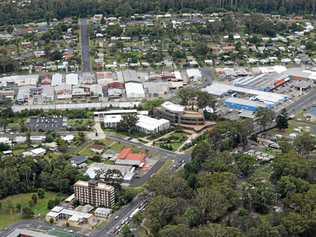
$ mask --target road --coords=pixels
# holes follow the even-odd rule
[[[144,202],[149,201],[151,197],[149,196],[137,196],[128,205],[123,207],[113,215],[110,219],[108,224],[101,230],[99,230],[90,235],[92,237],[113,237],[118,235],[114,233],[118,228],[122,226],[122,222],[129,219],[129,217],[133,211],[140,207]]]
[[[134,179],[131,185],[135,187],[142,185],[150,179],[161,167],[167,160],[173,160],[175,164],[170,171],[173,172],[181,165],[183,165],[191,160],[191,155],[179,154],[173,152],[156,147],[148,146],[142,143],[128,140],[117,136],[107,134],[107,137],[114,141],[127,145],[139,147],[140,148],[154,153],[158,153],[161,157],[161,160],[158,161],[147,174],[140,178]],[[121,225],[122,221],[128,219],[130,214],[137,208],[142,205],[143,201],[147,201],[151,198],[148,196],[144,197],[137,197],[130,203],[126,206],[122,208],[117,212],[112,217],[106,227],[99,231],[94,232],[91,236],[94,237],[112,237],[117,235],[112,232],[118,229]],[[119,216],[116,218],[114,217]]]
[[[25,220],[13,225],[12,225],[4,231],[0,232],[0,237],[5,237],[7,236],[16,229],[30,229],[46,231],[51,230],[55,230],[60,232],[64,232],[71,233],[74,235],[72,236],[81,237],[81,235],[77,233],[71,232],[71,230],[66,228],[64,229],[54,226],[54,227],[44,222],[37,220]]]
[[[91,64],[90,59],[89,40],[88,21],[86,18],[82,18],[84,19],[80,19],[81,40],[81,44],[82,60],[82,71],[85,72],[92,72]]]
[[[316,88],[312,88],[310,92],[300,98],[292,103],[284,107],[289,115],[294,115],[300,111],[309,107],[315,105],[316,99]],[[273,128],[276,126],[276,123],[274,122],[268,126],[264,129],[260,126],[259,125],[255,125],[254,129],[254,133],[250,135],[258,134]],[[280,109],[276,111],[275,112],[277,116],[281,111],[281,109]]]

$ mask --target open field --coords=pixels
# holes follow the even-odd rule
[[[33,194],[34,193],[27,193],[25,194],[21,194],[10,196],[4,199],[0,200],[1,205],[0,214],[0,229],[3,229],[10,225],[15,223],[23,219],[21,215],[20,216],[20,211],[16,209],[17,204],[20,204],[22,208],[28,206],[30,201]],[[64,198],[64,196],[59,196],[58,194],[50,192],[46,192],[44,198],[42,199],[38,198],[37,204],[35,204],[32,208],[33,211],[36,217],[43,217],[48,211],[47,205],[49,200],[54,199],[58,197]]]

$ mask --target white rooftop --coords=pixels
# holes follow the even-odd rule
[[[161,105],[164,109],[165,109],[171,112],[175,112],[179,113],[180,112],[184,112],[185,107],[184,106],[172,103],[172,102],[167,101],[165,102]]]
[[[158,119],[152,118],[148,116],[140,115],[138,115],[138,120],[136,124],[136,126],[143,128],[149,131],[154,131],[160,127],[162,126],[171,123],[168,120],[164,119]]]
[[[129,83],[125,83],[125,87],[126,93],[127,98],[144,98],[145,96],[145,94],[143,86],[141,83],[133,82],[127,82]]]
[[[256,96],[257,99],[263,102],[268,104],[272,104],[277,103],[283,101],[288,98],[288,96],[281,94],[274,93],[270,92],[266,92],[258,90],[239,87],[222,83],[216,82],[213,83],[213,84],[203,89],[203,91],[205,91],[212,95],[221,96],[229,92],[238,92],[242,93]]]

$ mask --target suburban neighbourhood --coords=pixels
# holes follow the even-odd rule
[[[173,5],[168,8],[141,12],[129,1],[103,7],[92,1],[89,6],[82,0],[74,7],[72,2],[50,0],[53,5],[40,5],[35,1],[0,1],[6,11],[0,15],[0,237],[96,237],[197,236],[296,237],[315,236],[316,94],[316,35],[315,6],[306,5],[304,12],[283,6],[277,10],[265,2],[274,11],[264,10],[254,4],[253,8],[238,9],[223,3],[215,10],[205,9],[199,5],[193,12],[185,0],[179,11]],[[37,16],[28,11],[34,3],[40,9],[52,9],[44,16],[40,10]],[[11,7],[22,14],[20,19],[10,20]]]

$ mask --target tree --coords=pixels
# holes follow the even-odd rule
[[[316,141],[314,137],[312,137],[309,133],[305,133],[304,131],[304,133],[300,135],[296,138],[294,142],[294,146],[297,152],[301,155],[306,155],[310,153],[310,152],[314,150],[316,143]]]
[[[136,124],[138,120],[138,119],[137,115],[133,114],[129,114],[131,115],[126,115],[122,117],[122,120],[118,123],[117,128],[118,131],[123,132],[128,132],[130,134],[134,132],[136,128]]]
[[[156,235],[161,228],[170,223],[171,223],[173,216],[177,213],[178,209],[176,200],[163,196],[156,196],[148,206],[145,211],[145,219],[146,217],[145,225],[150,229],[151,233]]]
[[[286,109],[282,109],[281,113],[276,117],[277,128],[282,129],[287,129],[288,127],[288,117]]]
[[[43,199],[45,196],[45,190],[41,188],[39,190],[38,188],[37,194],[40,199]]]
[[[184,215],[186,222],[187,225],[191,227],[196,226],[197,226],[202,223],[201,216],[201,212],[195,207],[190,207],[192,208],[188,208],[185,212]]]
[[[179,225],[168,225],[164,227],[164,228],[159,231],[159,237],[193,237],[193,233],[192,232],[189,228],[188,226],[181,224]]]
[[[183,105],[188,105],[190,99],[191,99],[197,95],[196,91],[192,88],[184,88],[180,90],[177,93],[178,97],[180,98],[182,106]]]
[[[256,115],[256,119],[259,125],[261,125],[265,130],[266,128],[266,126],[272,123],[275,116],[274,112],[270,109],[265,108],[261,108],[257,110]]]
[[[31,198],[32,199],[32,203],[33,205],[37,204],[38,198],[39,197],[35,194],[33,194]]]
[[[255,169],[256,162],[256,158],[252,156],[246,155],[238,155],[236,156],[235,157],[235,161],[236,159],[237,166],[240,171],[242,175],[243,176],[247,177],[253,173]]]
[[[213,96],[206,92],[200,91],[197,94],[197,100],[199,108],[202,108],[211,107],[213,110],[215,106],[215,100]]]
[[[131,231],[128,225],[124,225],[122,229],[122,237],[133,237],[134,235]]]
[[[34,214],[31,208],[29,207],[23,207],[22,210],[22,217],[26,219],[33,217]]]

